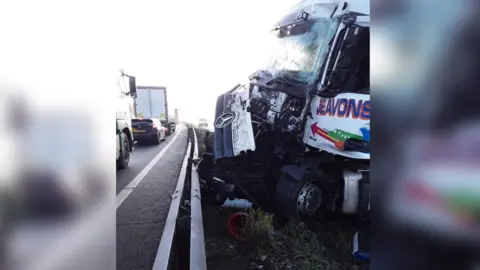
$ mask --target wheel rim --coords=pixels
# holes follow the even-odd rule
[[[317,211],[320,206],[322,198],[320,188],[311,181],[303,186],[299,193],[297,200],[297,209],[298,213],[302,216],[311,215]]]

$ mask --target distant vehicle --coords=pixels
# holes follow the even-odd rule
[[[176,130],[176,122],[169,122],[169,127],[171,132],[174,133]]]
[[[160,86],[137,86],[137,96],[135,100],[135,112],[137,118],[141,118],[150,119],[157,118],[160,120],[164,120],[169,121],[168,112],[167,94],[166,87]]]
[[[174,112],[174,118],[173,122],[176,122],[174,123],[179,124],[179,118],[178,109],[175,109]]]
[[[203,118],[202,118],[198,120],[200,121],[199,122],[198,126],[201,128],[208,128],[208,120]]]
[[[167,136],[171,135],[172,131],[170,127],[170,123],[166,120],[160,120],[161,124],[164,128]]]
[[[134,135],[134,137],[139,143],[143,142],[147,142],[149,141],[156,145],[160,144],[161,141],[165,141],[166,137],[166,132],[159,119],[155,118],[149,119],[132,119],[132,123]]]

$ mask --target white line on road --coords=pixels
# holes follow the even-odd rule
[[[138,185],[155,165],[163,156],[169,148],[178,137],[183,129],[183,126],[180,127],[174,138],[155,156],[137,176],[125,187],[124,187],[116,197],[116,208],[118,209],[119,207],[134,190]]]
[[[195,160],[199,158],[198,155],[198,148],[199,150],[197,138],[195,130],[196,129],[191,126],[190,127],[192,128],[194,136],[194,146],[195,146],[194,150],[194,154],[193,159]]]

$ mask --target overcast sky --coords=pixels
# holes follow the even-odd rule
[[[131,7],[132,18],[125,26],[128,33],[134,33],[134,38],[129,39],[128,49],[124,54],[124,71],[136,75],[138,84],[163,85],[167,87],[170,109],[179,108],[181,118],[194,121],[201,117],[213,121],[215,100],[218,95],[230,89],[235,85],[264,64],[272,36],[269,31],[283,11],[294,4],[296,0],[261,0],[224,1],[218,0],[196,1],[155,1],[137,1]]]
[[[91,103],[95,99],[99,99],[98,106],[105,106],[110,94],[106,89],[115,86],[119,68],[123,68],[127,74],[136,76],[138,85],[161,85],[167,87],[170,111],[178,107],[181,119],[193,121],[203,118],[213,121],[215,100],[218,95],[230,89],[265,64],[273,36],[268,32],[285,10],[295,4],[298,0],[259,0],[223,1],[219,0],[187,1],[146,0],[139,1],[111,0],[97,1],[93,0],[73,1],[47,0],[15,0],[0,4],[0,19],[2,42],[0,49],[0,83],[12,85],[28,94],[32,102],[55,105],[68,101],[75,105],[81,100]]]

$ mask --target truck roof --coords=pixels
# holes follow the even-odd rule
[[[164,86],[138,86],[135,88],[140,89],[155,89],[162,90],[166,90],[166,87]]]
[[[309,13],[311,18],[320,18],[329,17],[335,8],[338,3],[339,8],[336,11],[334,16],[338,16],[347,13],[352,13],[368,15],[370,14],[370,0],[303,0],[296,3],[290,10],[291,13],[295,13],[300,11],[304,11]],[[342,10],[344,3],[348,3],[348,4],[345,10]]]

